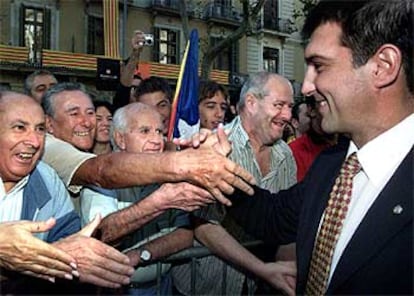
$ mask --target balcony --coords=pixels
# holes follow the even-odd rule
[[[204,18],[208,21],[216,22],[217,23],[230,25],[237,26],[241,23],[242,18],[241,16],[241,12],[235,8],[230,6],[216,5],[214,3],[210,3],[206,5],[204,12]]]
[[[292,23],[289,19],[285,18],[264,18],[263,27],[263,29],[268,30],[276,31],[285,34],[289,35],[290,34],[294,31],[294,28]]]
[[[154,14],[155,13],[159,13],[164,15],[179,16],[180,16],[180,1],[178,0],[152,0],[151,8]],[[189,17],[193,16],[194,8],[191,4],[192,3],[188,3],[187,6],[187,12],[189,16]]]

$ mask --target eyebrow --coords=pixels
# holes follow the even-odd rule
[[[25,126],[31,125],[29,124],[31,123],[22,119],[17,119],[13,121],[12,121],[10,125],[13,125],[17,123],[19,124],[23,124]],[[35,126],[45,126],[45,124],[46,124],[44,120],[40,122],[35,124]]]
[[[69,112],[77,110],[81,109],[80,108],[79,106],[71,106],[65,110],[65,112]]]
[[[332,59],[330,58],[316,54],[313,54],[307,57],[305,57],[305,62],[308,64],[314,62],[316,61],[314,60],[328,61]]]

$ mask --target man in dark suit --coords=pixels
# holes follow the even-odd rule
[[[316,98],[318,109],[322,116],[322,127],[325,132],[347,134],[350,138],[349,144],[335,147],[322,154],[316,159],[304,181],[276,195],[255,187],[255,197],[248,197],[238,192],[231,197],[233,204],[230,212],[245,229],[260,238],[273,243],[297,242],[297,276],[296,291],[300,294],[413,294],[413,190],[414,132],[413,26],[414,6],[412,0],[389,1],[385,0],[343,1],[321,1],[308,16],[303,29],[305,39],[309,39],[305,52],[307,67],[302,89],[303,95],[312,95]],[[327,272],[322,289],[315,293],[309,286],[319,286],[314,277],[319,243],[332,200],[334,183],[346,158],[355,152],[362,169],[351,179],[350,202],[346,208],[339,232],[326,241],[334,246],[319,258],[326,259]]]

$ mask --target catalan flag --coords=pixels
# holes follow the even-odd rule
[[[187,44],[181,65],[175,93],[172,105],[172,108],[167,138],[171,141],[173,136],[176,138],[187,138],[199,130],[200,122],[198,108],[198,92],[199,88],[198,67],[198,56],[199,44],[198,31],[194,29],[190,33],[190,38]]]
[[[117,59],[119,58],[119,39],[118,35],[119,25],[119,15],[118,6],[119,0],[103,0],[104,24],[104,38],[105,52],[105,56],[110,57]]]

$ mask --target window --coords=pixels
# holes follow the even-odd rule
[[[40,62],[41,56],[41,50],[50,48],[50,10],[43,8],[38,8],[22,6],[21,11],[22,24],[20,37],[21,36],[20,42],[21,46],[24,46],[29,48],[30,55],[29,58],[32,62]]]
[[[230,0],[214,0],[214,5],[216,6],[227,7],[231,7],[232,5],[232,1]]]
[[[154,61],[164,64],[179,64],[179,31],[172,30],[170,29],[158,28],[155,30],[154,51]]]
[[[278,30],[278,21],[279,17],[278,6],[278,0],[267,0],[264,5],[263,11],[264,13],[264,27],[267,29],[274,30]]]
[[[275,73],[279,73],[279,49],[265,47],[263,50],[263,67],[264,71]]]
[[[225,70],[233,72],[238,72],[238,44],[237,42],[228,47],[221,51],[219,55],[215,58],[213,66],[214,69],[221,70]],[[224,38],[212,38],[211,41],[211,45],[213,46],[222,40]]]
[[[87,53],[90,54],[103,55],[105,54],[104,43],[104,30],[103,17],[99,17],[90,15],[88,15],[88,30],[87,49]]]

